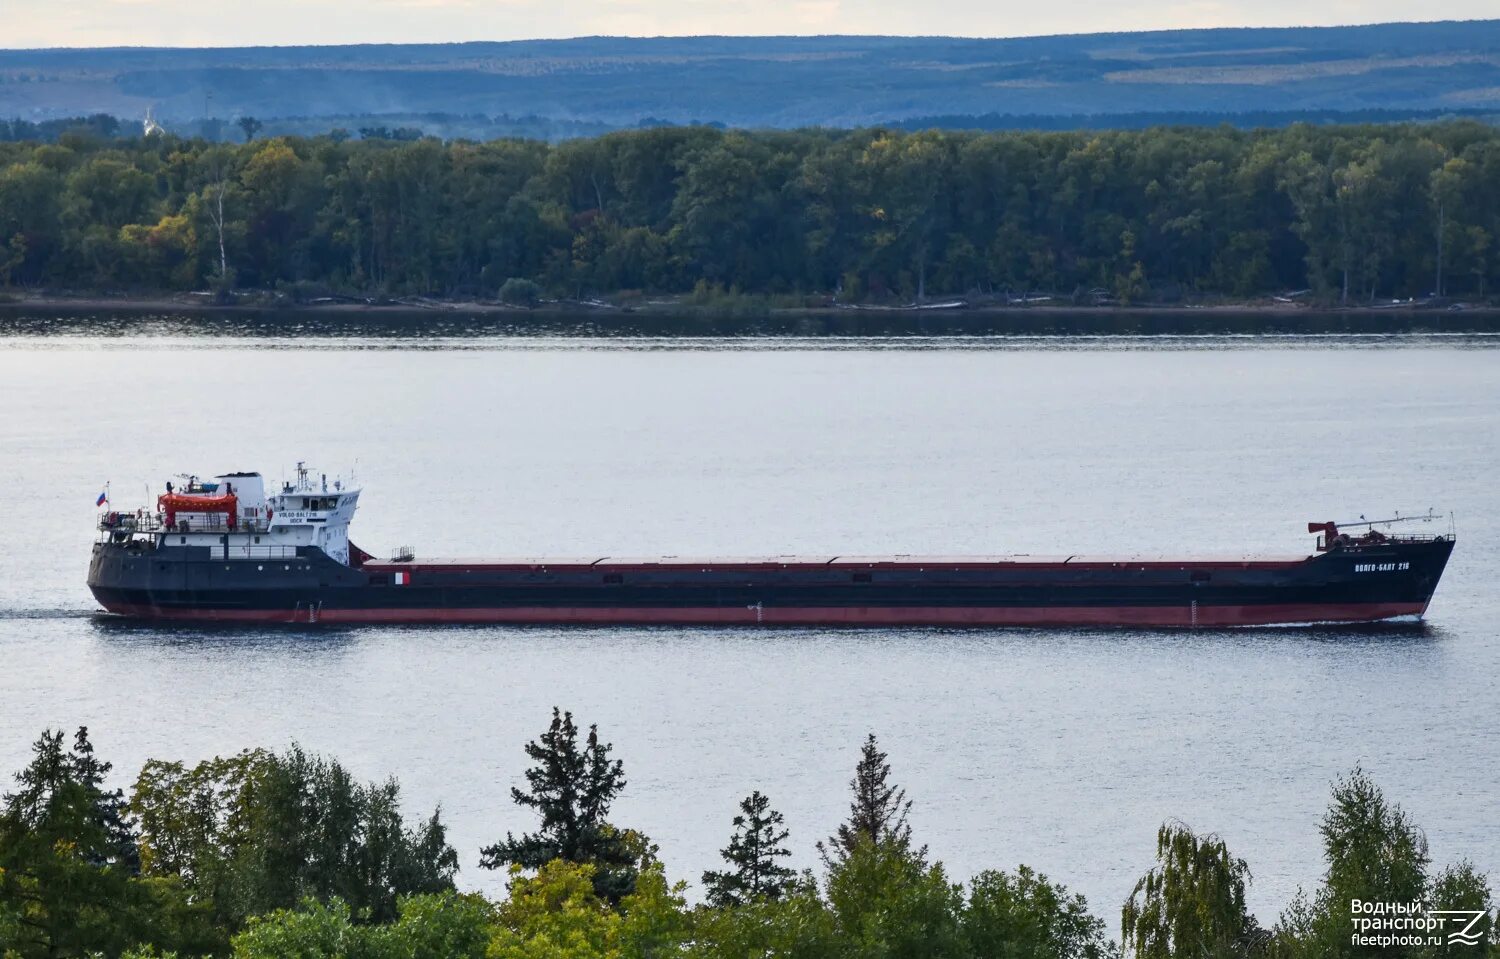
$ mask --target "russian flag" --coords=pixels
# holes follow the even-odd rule
[[[96,501],[96,506],[101,506],[108,502],[108,498],[107,491],[105,491],[100,493]]]

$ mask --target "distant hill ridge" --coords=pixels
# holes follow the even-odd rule
[[[994,39],[830,36],[794,37],[577,38],[568,40],[207,49],[148,48],[0,50],[0,116],[36,120],[98,112],[138,119],[150,108],[163,123],[190,131],[205,117],[318,118],[411,115],[536,117],[578,129],[609,129],[649,122],[712,122],[751,127],[850,126],[932,120],[944,126],[993,125],[996,118],[1096,116],[1181,115],[1213,120],[1251,114],[1277,118],[1369,113],[1391,117],[1500,112],[1500,20],[1333,27],[1212,29]]]

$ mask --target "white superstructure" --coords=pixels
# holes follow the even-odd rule
[[[157,503],[160,512],[106,513],[100,529],[112,533],[155,534],[158,546],[207,546],[227,560],[295,558],[297,547],[317,547],[334,560],[347,565],[351,561],[348,528],[357,507],[360,490],[341,479],[330,480],[325,473],[316,475],[299,461],[294,479],[283,483],[279,491],[267,494],[263,477],[255,472],[225,473],[206,481],[187,475],[181,489],[169,484]]]
[[[317,546],[333,559],[347,565],[349,561],[348,528],[357,506],[359,491],[336,478],[331,484],[324,473],[314,482],[309,471],[299,462],[296,480],[285,483],[280,493],[269,498],[269,533],[279,545]]]

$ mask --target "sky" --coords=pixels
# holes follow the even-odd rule
[[[1001,37],[1045,34],[1202,27],[1324,25],[1413,20],[1478,19],[1497,16],[1496,0],[1329,0],[1313,5],[1300,0],[1163,0],[1146,4],[1104,0],[919,0],[353,0],[0,0],[0,48],[75,46],[222,46],[531,39],[597,35],[657,36],[664,35],[872,34]]]

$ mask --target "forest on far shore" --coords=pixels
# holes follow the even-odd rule
[[[227,144],[160,134],[120,139],[83,122],[47,141],[0,142],[0,288],[85,292],[267,291],[301,301],[339,295],[464,297],[531,306],[542,297],[611,298],[623,303],[654,294],[687,294],[710,306],[718,299],[758,295],[796,306],[813,296],[848,302],[912,303],[936,296],[1045,294],[1121,304],[1247,300],[1279,294],[1346,306],[1435,296],[1479,302],[1500,288],[1500,128],[1469,121],[1252,130],[1165,127],[1125,132],[902,132],[894,129],[743,131],[697,126],[631,130],[555,144],[519,139],[478,143],[398,136],[389,131],[264,139],[246,117],[243,143]]]

